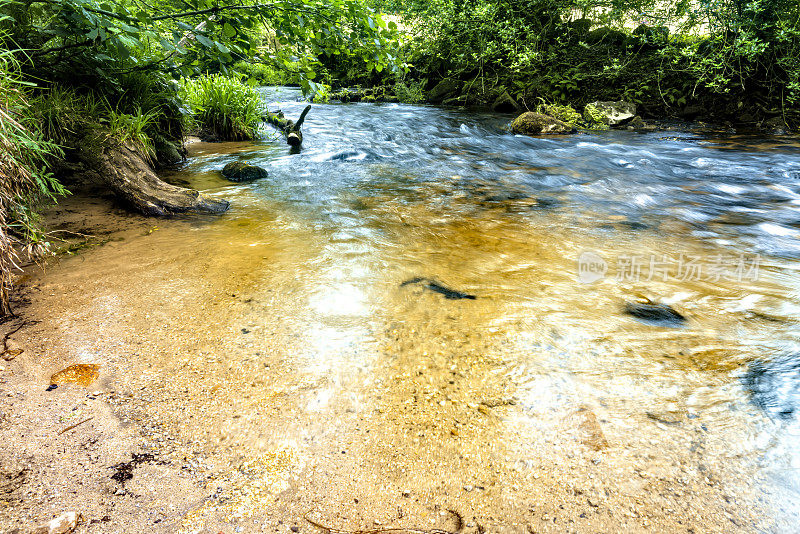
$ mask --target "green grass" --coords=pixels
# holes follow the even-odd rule
[[[220,75],[207,75],[199,78],[184,80],[181,89],[181,94],[191,113],[191,120],[203,136],[224,140],[249,140],[257,137],[260,123],[266,110],[257,91],[240,80]]]

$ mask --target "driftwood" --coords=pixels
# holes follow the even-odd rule
[[[88,128],[79,142],[71,144],[76,148],[74,156],[78,161],[80,169],[78,173],[93,183],[107,187],[111,191],[123,202],[135,210],[147,215],[164,216],[187,212],[221,213],[228,209],[229,205],[228,201],[208,198],[195,190],[181,187],[166,183],[159,178],[148,163],[137,150],[125,143],[119,142],[102,129]]]
[[[312,105],[308,105],[303,111],[296,122],[285,118],[283,114],[280,110],[274,113],[268,112],[264,117],[265,121],[283,133],[286,137],[287,144],[293,147],[298,147],[302,144],[303,138],[301,127]]]

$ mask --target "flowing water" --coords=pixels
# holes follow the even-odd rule
[[[796,531],[800,499],[800,275],[800,144],[790,139],[756,139],[704,131],[608,132],[537,138],[510,135],[507,116],[410,105],[315,105],[305,123],[303,151],[292,155],[280,138],[251,143],[193,144],[187,165],[166,177],[232,202],[225,215],[150,222],[101,248],[63,260],[40,277],[34,304],[48,310],[61,334],[57,343],[70,362],[100,362],[105,385],[150,433],[153,448],[168,457],[193,457],[216,497],[186,516],[184,528],[227,521],[271,532],[310,511],[317,522],[349,530],[380,525],[452,529],[456,509],[466,530],[515,528],[530,532]],[[645,300],[669,304],[687,320],[674,324],[647,323],[625,313],[625,303]],[[270,177],[247,185],[227,183],[217,171],[238,158],[267,168]],[[269,89],[264,98],[293,118],[304,108],[294,91]]]

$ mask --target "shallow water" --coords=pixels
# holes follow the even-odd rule
[[[430,524],[424,510],[456,498],[479,524],[527,523],[559,530],[549,519],[563,512],[575,530],[609,529],[671,531],[679,525],[710,531],[790,530],[799,508],[800,469],[800,305],[800,142],[739,137],[708,131],[608,132],[544,138],[517,137],[507,132],[508,116],[406,104],[315,105],[304,124],[304,149],[296,155],[278,138],[253,143],[193,144],[185,167],[166,176],[232,202],[227,215],[157,222],[157,228],[66,261],[42,277],[43,288],[59,289],[61,301],[46,304],[64,326],[66,351],[102,360],[118,376],[116,389],[151,390],[134,408],[208,463],[227,501],[197,510],[189,524],[223,512],[233,517],[278,516],[301,501],[341,528],[390,512],[409,490],[422,495],[404,516],[409,525]],[[666,302],[687,319],[684,323],[652,324],[624,314],[626,301]],[[237,158],[266,167],[270,177],[250,184],[227,183],[217,171]],[[292,90],[264,90],[265,100],[295,118],[303,107]],[[587,494],[605,503],[587,507],[600,523],[582,523]],[[477,298],[449,298],[427,286],[431,282]]]

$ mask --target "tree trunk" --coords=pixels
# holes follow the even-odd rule
[[[296,122],[285,118],[281,110],[274,113],[269,112],[265,115],[264,120],[275,127],[285,135],[287,143],[291,146],[298,147],[302,144],[303,138],[301,127],[312,105],[308,105],[303,111]]]
[[[179,213],[192,212],[221,213],[228,209],[230,202],[220,199],[211,199],[194,190],[168,184],[159,178],[145,159],[137,151],[109,136],[107,132],[102,130],[89,130],[81,141],[73,145],[78,147],[75,155],[83,167],[80,173],[94,183],[108,187],[119,199],[133,209],[146,215],[157,216],[167,216]]]

